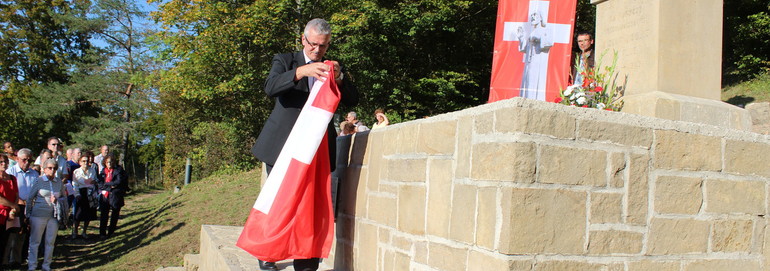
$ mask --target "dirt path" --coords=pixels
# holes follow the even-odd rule
[[[121,210],[120,218],[117,231],[113,236],[107,239],[103,239],[99,238],[99,220],[92,221],[88,228],[89,239],[80,238],[70,239],[72,229],[60,230],[57,237],[54,253],[54,262],[51,267],[56,270],[76,270],[99,269],[99,266],[112,261],[120,256],[115,253],[118,248],[128,248],[133,247],[129,240],[134,227],[128,224],[142,216],[147,214],[149,210],[142,208],[142,202],[154,195],[161,193],[163,191],[150,191],[139,194],[129,195],[126,199],[126,204]],[[26,271],[26,266],[22,269]]]

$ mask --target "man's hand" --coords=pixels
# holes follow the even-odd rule
[[[328,67],[325,63],[317,62],[301,66],[296,69],[294,81],[298,81],[304,77],[313,77],[319,80],[323,80],[322,78],[328,76]]]
[[[340,78],[341,68],[338,62],[336,61],[331,61],[333,65],[334,71],[334,78]]]

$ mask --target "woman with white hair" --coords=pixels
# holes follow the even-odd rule
[[[43,161],[41,166],[43,173],[32,187],[27,203],[26,213],[29,220],[30,230],[30,240],[28,258],[28,270],[35,270],[37,267],[37,260],[38,250],[44,231],[45,233],[45,246],[44,257],[42,265],[42,270],[51,270],[50,266],[52,261],[53,252],[56,236],[58,229],[58,222],[55,216],[56,206],[64,190],[64,186],[61,179],[55,175],[59,163],[52,159],[48,159]]]

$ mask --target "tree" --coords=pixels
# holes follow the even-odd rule
[[[134,1],[122,0],[97,0],[90,10],[91,18],[91,27],[98,37],[107,43],[107,49],[112,53],[109,67],[106,71],[112,79],[106,90],[103,101],[109,101],[104,111],[113,116],[120,115],[120,122],[115,122],[113,126],[120,136],[119,143],[121,151],[119,157],[119,163],[125,165],[129,146],[129,136],[136,127],[137,122],[132,122],[132,114],[142,113],[143,109],[149,107],[153,89],[141,84],[154,65],[148,51],[147,44],[144,40],[146,35],[145,27],[139,23],[147,14],[138,7]]]
[[[171,182],[180,181],[186,157],[202,157],[208,155],[225,159],[195,159],[196,173],[208,173],[227,168],[250,168],[256,164],[248,151],[262,124],[267,117],[272,101],[263,94],[262,85],[269,69],[270,61],[275,52],[294,50],[296,38],[293,34],[296,28],[296,3],[292,0],[274,1],[258,0],[254,1],[200,1],[196,2],[180,1],[169,1],[160,5],[158,12],[153,15],[165,27],[155,35],[164,45],[158,53],[164,61],[173,62],[174,67],[160,73],[160,94],[166,130],[165,174]],[[221,146],[206,138],[205,134],[234,136],[229,142],[236,145]],[[232,128],[237,128],[238,133],[232,134]]]
[[[728,85],[747,80],[766,72],[770,69],[770,2],[763,0],[736,0],[724,2],[723,39],[723,85]]]
[[[575,26],[575,32],[582,31],[587,31],[595,34],[596,10],[596,5],[592,4],[590,0],[579,0],[576,7]],[[577,50],[577,46],[575,44],[575,50]]]
[[[358,111],[373,112],[375,108],[383,107],[399,115],[397,119],[409,120],[465,108],[483,103],[488,93],[497,6],[497,1],[471,1],[424,0],[420,1],[365,1],[356,3],[332,16],[334,49],[330,51],[330,58],[342,58],[364,95]]]
[[[87,50],[83,57],[84,61],[77,62],[67,70],[68,82],[53,82],[32,87],[30,93],[30,98],[22,106],[25,112],[43,119],[59,120],[67,125],[68,137],[73,139],[73,143],[82,147],[94,148],[104,144],[110,145],[118,143],[119,163],[126,166],[126,156],[129,152],[129,135],[136,130],[137,123],[143,119],[132,121],[132,114],[143,117],[156,113],[146,109],[151,107],[154,93],[144,79],[154,67],[144,40],[145,28],[138,23],[146,15],[132,1],[118,0],[100,0],[93,3],[84,3],[81,7],[83,16],[61,15],[58,20],[64,22],[72,29],[85,33],[92,33],[96,39],[106,43],[105,48]]]
[[[158,100],[150,72],[160,66],[152,59],[145,37],[148,26],[142,23],[147,15],[134,2],[122,0],[101,0],[97,1],[77,1],[73,12],[63,13],[47,12],[68,31],[81,34],[86,42],[92,38],[104,47],[83,46],[78,58],[68,62],[61,75],[65,80],[38,82],[27,85],[24,99],[15,100],[22,115],[32,120],[39,128],[27,129],[40,132],[39,139],[51,134],[62,137],[68,145],[89,149],[95,149],[104,144],[117,146],[118,162],[131,172],[136,172],[136,158],[141,154],[143,164],[154,162],[152,154],[163,155],[163,137],[160,130],[152,125],[160,113],[156,104]]]
[[[0,95],[0,104],[7,115],[0,119],[0,137],[16,141],[16,146],[34,147],[44,146],[43,139],[51,135],[56,135],[68,140],[67,131],[69,127],[65,123],[72,120],[64,116],[41,118],[23,111],[23,105],[29,101],[33,89],[48,84],[65,84],[71,81],[70,69],[79,64],[94,61],[87,55],[92,48],[89,41],[90,33],[77,28],[62,18],[71,17],[85,18],[85,6],[70,1],[52,0],[37,1],[29,0],[19,0],[17,1],[0,1]]]

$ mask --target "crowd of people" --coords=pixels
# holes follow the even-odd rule
[[[23,148],[16,150],[11,142],[4,142],[4,151],[0,155],[0,257],[1,269],[17,269],[23,267],[26,259],[28,270],[36,270],[38,266],[39,250],[43,251],[42,270],[50,270],[58,231],[62,229],[71,228],[72,232],[64,237],[72,239],[89,239],[88,230],[91,221],[99,219],[99,239],[107,239],[115,232],[125,194],[128,190],[127,174],[116,162],[107,145],[101,146],[99,155],[77,148],[70,148],[65,151],[61,140],[57,137],[51,137],[46,140],[46,146],[35,159],[30,148]]]

